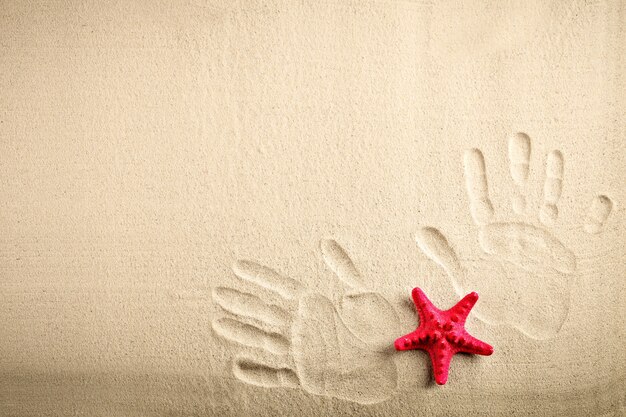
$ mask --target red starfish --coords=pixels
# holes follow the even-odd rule
[[[395,340],[395,347],[398,351],[417,349],[425,350],[429,353],[433,368],[436,383],[442,385],[447,382],[450,363],[453,355],[459,352],[463,352],[482,355],[492,355],[493,347],[473,337],[465,330],[464,325],[467,317],[478,299],[478,295],[475,291],[467,295],[454,306],[448,310],[442,311],[435,307],[420,288],[413,288],[412,296],[420,318],[420,326],[414,331]]]

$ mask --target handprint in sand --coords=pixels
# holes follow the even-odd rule
[[[511,177],[516,191],[511,200],[512,210],[522,218],[506,221],[495,221],[494,209],[489,196],[486,166],[482,152],[477,149],[468,150],[464,156],[464,169],[470,213],[476,227],[477,238],[465,245],[472,245],[476,240],[480,250],[469,262],[462,263],[452,245],[440,231],[431,227],[424,227],[416,235],[417,244],[425,254],[444,269],[458,294],[462,295],[471,289],[481,294],[482,302],[476,309],[477,316],[488,323],[511,325],[530,337],[540,339],[552,337],[561,329],[570,309],[570,293],[577,264],[575,253],[554,235],[552,229],[559,215],[558,206],[564,179],[564,159],[560,151],[556,150],[547,154],[543,192],[537,222],[524,217],[527,210],[526,198],[522,195],[529,175],[531,140],[526,134],[518,133],[509,137],[508,156]],[[593,198],[582,227],[588,234],[598,234],[603,230],[612,208],[612,202],[607,196],[599,195]]]
[[[232,287],[216,287],[213,292],[213,299],[225,314],[214,319],[212,325],[217,334],[240,346],[240,351],[233,363],[233,374],[243,382],[264,387],[300,387],[313,394],[333,397],[365,404],[380,402],[393,395],[397,387],[397,370],[391,356],[393,349],[392,342],[400,330],[396,311],[382,296],[367,289],[360,274],[344,250],[333,240],[322,240],[320,247],[325,264],[332,270],[341,290],[339,294],[321,294],[309,291],[294,279],[284,276],[269,268],[250,261],[239,261],[232,267],[237,279]]]

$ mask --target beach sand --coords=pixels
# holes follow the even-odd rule
[[[3,0],[0,15],[0,410],[1,416],[423,416],[624,416],[626,404],[626,229],[624,206],[626,199],[626,3],[622,1],[219,1],[201,0],[116,2],[97,4],[66,0],[54,4]],[[419,321],[410,296],[414,287],[422,288],[437,307],[447,309],[472,290],[481,296],[465,324],[470,333],[495,347],[492,356],[454,355],[447,385],[435,385],[429,355],[418,350],[395,352],[393,340],[416,329]]]

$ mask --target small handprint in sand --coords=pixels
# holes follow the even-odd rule
[[[439,230],[432,227],[424,227],[416,235],[417,244],[425,254],[443,268],[460,296],[472,289],[481,294],[482,302],[476,309],[477,316],[489,323],[511,325],[530,337],[538,339],[546,339],[558,333],[566,319],[570,308],[570,294],[574,280],[573,276],[577,269],[577,262],[575,252],[559,240],[552,231],[559,214],[558,204],[560,200],[564,177],[564,157],[558,149],[547,154],[541,204],[536,217],[538,222],[524,217],[528,212],[524,190],[528,181],[531,150],[531,140],[526,134],[518,133],[509,137],[508,158],[511,178],[515,192],[511,199],[512,213],[510,217],[519,216],[507,221],[495,220],[494,209],[489,196],[486,166],[482,152],[476,148],[466,151],[464,158],[464,169],[470,214],[476,226],[477,239],[466,242],[454,242],[458,244],[471,245],[477,241],[481,253],[462,263],[451,243]],[[583,222],[582,229],[589,234],[599,234],[604,228],[614,203],[606,196],[600,195],[593,198]]]
[[[216,287],[213,292],[213,299],[224,313],[214,319],[212,324],[216,333],[239,346],[239,352],[233,362],[233,373],[240,380],[249,384],[265,387],[278,387],[301,388],[313,394],[333,397],[365,404],[377,403],[391,397],[397,390],[397,370],[391,356],[393,349],[391,342],[401,330],[395,310],[382,296],[367,289],[360,274],[342,247],[333,240],[322,240],[320,248],[326,264],[333,272],[341,293],[325,295],[309,291],[296,280],[282,275],[267,267],[251,261],[237,261],[232,269],[238,278],[232,287]]]

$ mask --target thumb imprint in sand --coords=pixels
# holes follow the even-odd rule
[[[478,241],[483,257],[463,265],[449,241],[438,229],[424,226],[416,235],[416,240],[422,252],[444,269],[459,296],[464,295],[470,289],[480,293],[483,301],[476,309],[477,316],[487,323],[510,325],[530,337],[537,339],[546,339],[558,333],[569,314],[572,276],[577,270],[576,256],[549,230],[556,222],[558,215],[557,205],[561,196],[564,174],[564,162],[562,152],[554,150],[547,155],[543,191],[543,200],[538,215],[541,225],[528,221],[516,221],[500,222],[494,220],[494,209],[490,200],[484,157],[479,149],[471,149],[465,153],[464,162],[466,186],[470,207],[470,212],[476,226]],[[528,178],[531,144],[530,139],[526,134],[516,133],[510,137],[508,147],[511,178],[519,193],[512,198],[512,208],[517,215],[526,212],[526,198],[521,194]],[[584,221],[584,232],[596,234],[602,232],[614,204],[607,196],[599,195],[593,199]]]
[[[333,272],[341,290],[337,297],[330,297],[308,290],[297,281],[284,276],[269,268],[250,261],[237,261],[232,269],[238,278],[236,287],[246,287],[245,291],[227,287],[218,287],[213,290],[213,300],[225,312],[211,323],[217,334],[239,346],[240,350],[233,363],[233,373],[240,380],[248,384],[265,387],[301,388],[313,394],[333,397],[365,404],[381,402],[391,397],[397,391],[397,369],[392,359],[393,349],[389,342],[400,327],[397,314],[389,302],[377,293],[368,291],[360,274],[343,248],[335,240],[321,241],[320,250],[325,263]]]

